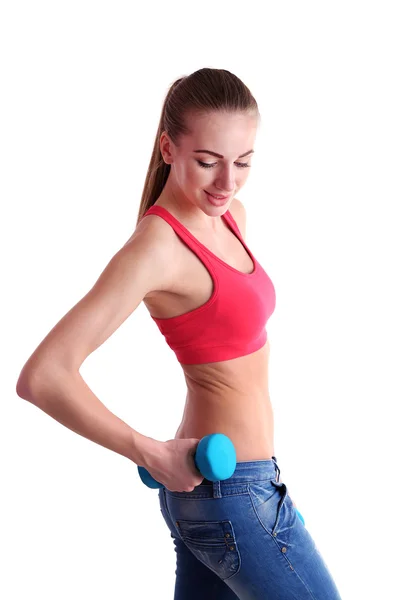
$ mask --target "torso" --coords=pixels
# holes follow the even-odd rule
[[[269,346],[268,340],[261,349],[249,355],[225,361],[195,365],[182,365],[187,387],[186,402],[182,419],[174,438],[201,438],[211,433],[220,432],[228,436],[235,446],[237,461],[245,461],[269,459],[274,455],[274,430],[273,413],[269,395],[268,381]],[[168,318],[185,313],[202,305],[210,298],[213,288],[212,278],[202,262],[174,231],[171,240],[174,246],[171,250],[176,270],[173,287],[168,291],[153,291],[142,300],[153,317]],[[195,237],[221,259],[236,269],[249,274],[254,269],[252,260],[239,240],[221,218],[221,230],[218,235],[190,230]],[[233,200],[229,209],[240,230],[240,222],[236,214]],[[164,220],[150,214],[147,218]],[[156,201],[156,205],[163,206],[162,202]],[[167,211],[173,212],[166,204]]]

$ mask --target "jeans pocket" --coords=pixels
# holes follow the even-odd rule
[[[239,551],[232,522],[228,520],[220,521],[198,521],[178,520],[176,523],[182,540],[196,558],[215,573],[220,579],[225,580],[238,573],[241,564],[241,560]]]
[[[288,497],[287,486],[282,482],[277,482],[273,480],[268,480],[264,482],[255,482],[248,485],[249,493],[253,506],[255,512],[264,529],[273,536],[276,537],[279,530],[282,529],[286,513],[285,501]]]

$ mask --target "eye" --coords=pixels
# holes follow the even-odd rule
[[[205,163],[201,161],[197,160],[197,161],[201,167],[206,168],[210,168],[214,167],[217,163]],[[246,163],[234,163],[241,168],[250,168],[251,166],[250,164]]]

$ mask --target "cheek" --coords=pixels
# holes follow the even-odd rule
[[[211,178],[210,174],[207,169],[203,169],[200,167],[195,167],[187,170],[186,177],[188,184],[194,187],[204,187],[205,185]]]
[[[242,171],[238,177],[237,178],[238,183],[240,186],[244,185],[245,182],[250,174],[251,168],[244,168],[240,171]]]

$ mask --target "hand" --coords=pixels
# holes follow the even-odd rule
[[[154,440],[149,444],[144,453],[143,465],[149,472],[154,479],[162,484],[170,491],[185,492],[189,492],[193,491],[195,487],[201,484],[204,478],[195,466],[194,457],[200,439],[195,438],[187,439],[174,439],[163,442]]]

